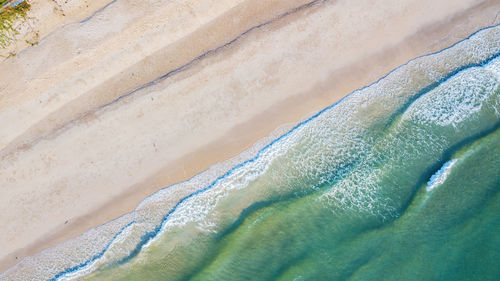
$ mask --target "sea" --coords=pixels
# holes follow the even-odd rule
[[[81,237],[27,259],[0,277],[11,280],[145,280],[500,280],[500,26],[493,26],[478,31],[467,38],[441,51],[416,58],[397,68],[373,84],[355,91],[292,128],[260,142],[251,149],[186,181],[160,190],[143,201],[135,211],[86,233]]]

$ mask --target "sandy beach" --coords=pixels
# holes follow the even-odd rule
[[[375,10],[373,1],[308,1],[296,0],[278,1],[222,0],[182,1],[70,1],[59,8],[65,14],[55,16],[54,1],[33,1],[31,27],[38,28],[38,45],[28,46],[23,36],[2,54],[16,51],[16,55],[0,62],[0,180],[2,191],[0,198],[0,273],[23,259],[131,211],[148,195],[166,186],[185,180],[217,163],[233,157],[281,126],[289,127],[356,90],[376,81],[396,67],[413,58],[440,50],[468,36],[478,29],[500,23],[500,3],[494,0],[392,1]],[[31,37],[34,29],[25,34]]]

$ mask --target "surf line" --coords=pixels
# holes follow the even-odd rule
[[[327,2],[331,0],[314,0],[279,15],[268,21],[252,27],[248,29],[230,41],[216,48],[209,50],[181,66],[119,97],[105,104],[81,114],[81,116],[94,112],[109,106],[119,101],[124,98],[133,94],[140,90],[151,86],[167,78],[172,75],[182,71],[189,66],[205,57],[216,53],[222,49],[227,47],[254,30],[261,28],[285,17],[298,12],[321,2]],[[297,124],[292,130],[276,139],[260,150],[254,158],[247,160],[235,166],[208,186],[193,193],[181,199],[162,220],[162,222],[152,231],[145,233],[136,247],[128,256],[118,262],[122,263],[138,254],[144,245],[157,236],[157,235],[171,214],[177,209],[178,205],[186,200],[211,188],[219,182],[231,174],[237,169],[245,165],[258,159],[265,149],[269,147],[299,127]],[[57,273],[54,277],[49,280],[53,281],[59,280],[72,273],[82,270],[103,256],[117,238],[123,233],[125,229],[137,222],[133,220],[122,228],[118,232],[104,248],[104,249],[90,259],[80,264]],[[73,123],[77,122],[79,118],[76,118],[61,126],[56,132]],[[179,184],[179,183],[162,188],[146,198],[147,199],[161,191]],[[114,0],[98,11],[96,13],[116,2],[118,0]],[[206,170],[195,175],[184,182],[188,182],[198,175],[206,171]],[[38,138],[33,144],[47,137],[47,135]]]
[[[103,250],[96,254],[90,259],[76,266],[67,269],[63,271],[56,274],[53,278],[49,279],[51,281],[55,281],[72,273],[75,273],[86,268],[91,265],[101,257],[104,255],[111,246],[116,239],[127,229],[132,226],[135,222],[136,221],[131,221],[116,233],[111,240],[106,246]]]
[[[439,51],[416,57],[397,67],[376,81],[359,89],[353,91],[338,101],[326,107],[307,119],[298,124],[287,132],[275,139],[258,151],[256,155],[252,158],[244,161],[234,166],[224,174],[216,179],[209,185],[192,193],[181,199],[175,205],[162,219],[161,223],[151,231],[146,232],[133,250],[125,257],[116,262],[118,265],[128,261],[137,255],[143,248],[160,234],[164,226],[170,217],[177,209],[181,204],[190,198],[213,188],[215,185],[234,173],[234,172],[250,163],[254,162],[262,156],[262,154],[272,148],[276,143],[280,142],[299,128],[307,124],[335,106],[354,93],[361,91],[378,83],[389,76],[390,74],[407,65],[413,61],[441,53],[459,44],[468,40],[472,37],[480,32],[500,26],[500,24],[487,27],[478,30],[467,37]],[[81,264],[63,271],[50,280],[55,281],[69,274],[80,270],[94,261],[102,257],[106,251],[113,243],[119,237],[118,233],[110,242],[103,251],[100,252],[91,259]],[[472,67],[484,66],[489,62],[500,56],[500,52],[497,52],[480,62],[462,66],[450,72],[438,81],[444,81],[448,79],[459,72]],[[161,189],[152,194],[145,199],[143,201],[166,189],[181,184],[177,183]],[[205,172],[206,170],[195,175],[182,183],[187,183],[197,176]],[[157,79],[162,79],[174,72],[172,71]],[[119,231],[119,235],[124,232],[122,231],[130,225],[127,225]],[[156,80],[151,81],[153,82],[147,83],[153,85]],[[128,224],[134,224],[136,221],[134,220]],[[233,42],[237,40],[236,38],[229,42]]]

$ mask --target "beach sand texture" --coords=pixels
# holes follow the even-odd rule
[[[131,211],[148,195],[164,187],[189,178],[216,163],[231,158],[280,127],[288,128],[309,115],[337,101],[352,91],[369,84],[412,58],[442,49],[484,27],[499,23],[500,1],[459,0],[434,1],[428,0],[385,0],[383,7],[376,1],[229,0],[173,1],[68,1],[68,14],[63,16],[48,16],[52,1],[33,1],[32,25],[41,27],[38,45],[29,47],[17,42],[9,50],[18,54],[0,63],[0,247],[0,273],[23,259]]]

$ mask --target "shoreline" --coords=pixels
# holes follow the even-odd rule
[[[478,30],[468,37],[450,46],[439,51],[417,57],[394,69],[378,80],[362,88],[350,93],[342,99],[312,115],[290,129],[285,126],[278,128],[270,135],[254,144],[251,149],[248,149],[238,154],[238,156],[213,165],[209,169],[198,174],[184,182],[168,186],[152,194],[142,201],[134,212],[128,213],[97,227],[92,229],[101,234],[110,234],[101,229],[123,220],[127,221],[127,216],[136,215],[144,211],[144,205],[155,204],[149,199],[161,197],[164,199],[171,198],[165,196],[165,191],[170,191],[173,189],[182,190],[181,185],[195,185],[200,187],[187,193],[188,195],[180,199],[164,200],[171,201],[175,204],[172,208],[163,218],[160,225],[168,221],[169,214],[173,214],[175,209],[184,201],[201,192],[210,190],[217,181],[223,180],[230,176],[241,167],[243,167],[255,161],[259,161],[264,155],[267,150],[291,135],[297,130],[318,118],[322,115],[326,114],[348,96],[352,96],[370,88],[379,86],[378,83],[385,79],[389,79],[398,73],[400,69],[410,65],[415,65],[416,62],[425,59],[426,57],[438,55],[451,49],[460,43],[463,47],[467,40],[480,32],[487,32],[488,29],[498,29],[499,24]],[[112,231],[117,232],[114,236],[103,250],[89,260],[84,261],[83,263],[60,272],[56,276],[56,278],[75,273],[80,276],[78,272],[92,263],[101,259],[103,255],[126,229],[134,224],[134,219],[125,225],[122,221],[123,226]],[[497,48],[497,52],[488,57],[483,61],[478,61],[466,66],[465,70],[470,67],[482,66],[489,63],[500,55]],[[439,81],[445,81],[457,73],[451,68],[448,72],[442,73],[446,76],[440,78]],[[57,249],[66,249],[68,244],[64,243],[50,249],[52,254],[57,253]],[[149,239],[155,240],[161,231],[161,230],[154,229],[158,232]],[[200,184],[195,178],[205,178],[204,184]],[[221,172],[214,174],[213,170]],[[90,231],[83,234],[88,236]],[[146,239],[145,246],[149,243]],[[40,255],[36,257],[40,260]],[[73,248],[70,244],[69,249]],[[221,167],[226,165],[226,168]],[[26,263],[23,267],[26,268]]]
[[[205,170],[213,164],[235,156],[240,152],[271,132],[280,125],[289,123],[294,124],[304,116],[316,112],[338,100],[354,90],[370,83],[412,58],[444,48],[459,40],[450,38],[439,42],[428,50],[429,44],[423,42],[430,39],[433,43],[454,29],[457,37],[464,38],[481,27],[482,22],[471,23],[459,32],[456,27],[457,22],[464,24],[474,19],[463,19],[459,14],[455,19],[444,23],[437,27],[433,26],[425,28],[407,38],[392,48],[383,50],[368,57],[359,57],[357,62],[340,69],[334,74],[330,76],[324,84],[316,85],[317,89],[288,97],[259,112],[251,118],[240,123],[211,142],[193,151],[189,154],[173,160],[143,181],[133,185],[110,199],[103,208],[94,210],[76,219],[33,244],[2,259],[2,271],[13,265],[12,256],[28,256],[75,236],[89,228],[99,225],[133,209],[148,195],[164,187]],[[481,15],[482,9],[487,9],[486,5],[478,7],[463,12],[468,15]],[[178,167],[181,162],[183,171],[177,171],[171,168]],[[355,80],[347,79],[354,74],[358,74]],[[375,66],[370,68],[371,72],[363,71],[368,66]]]

